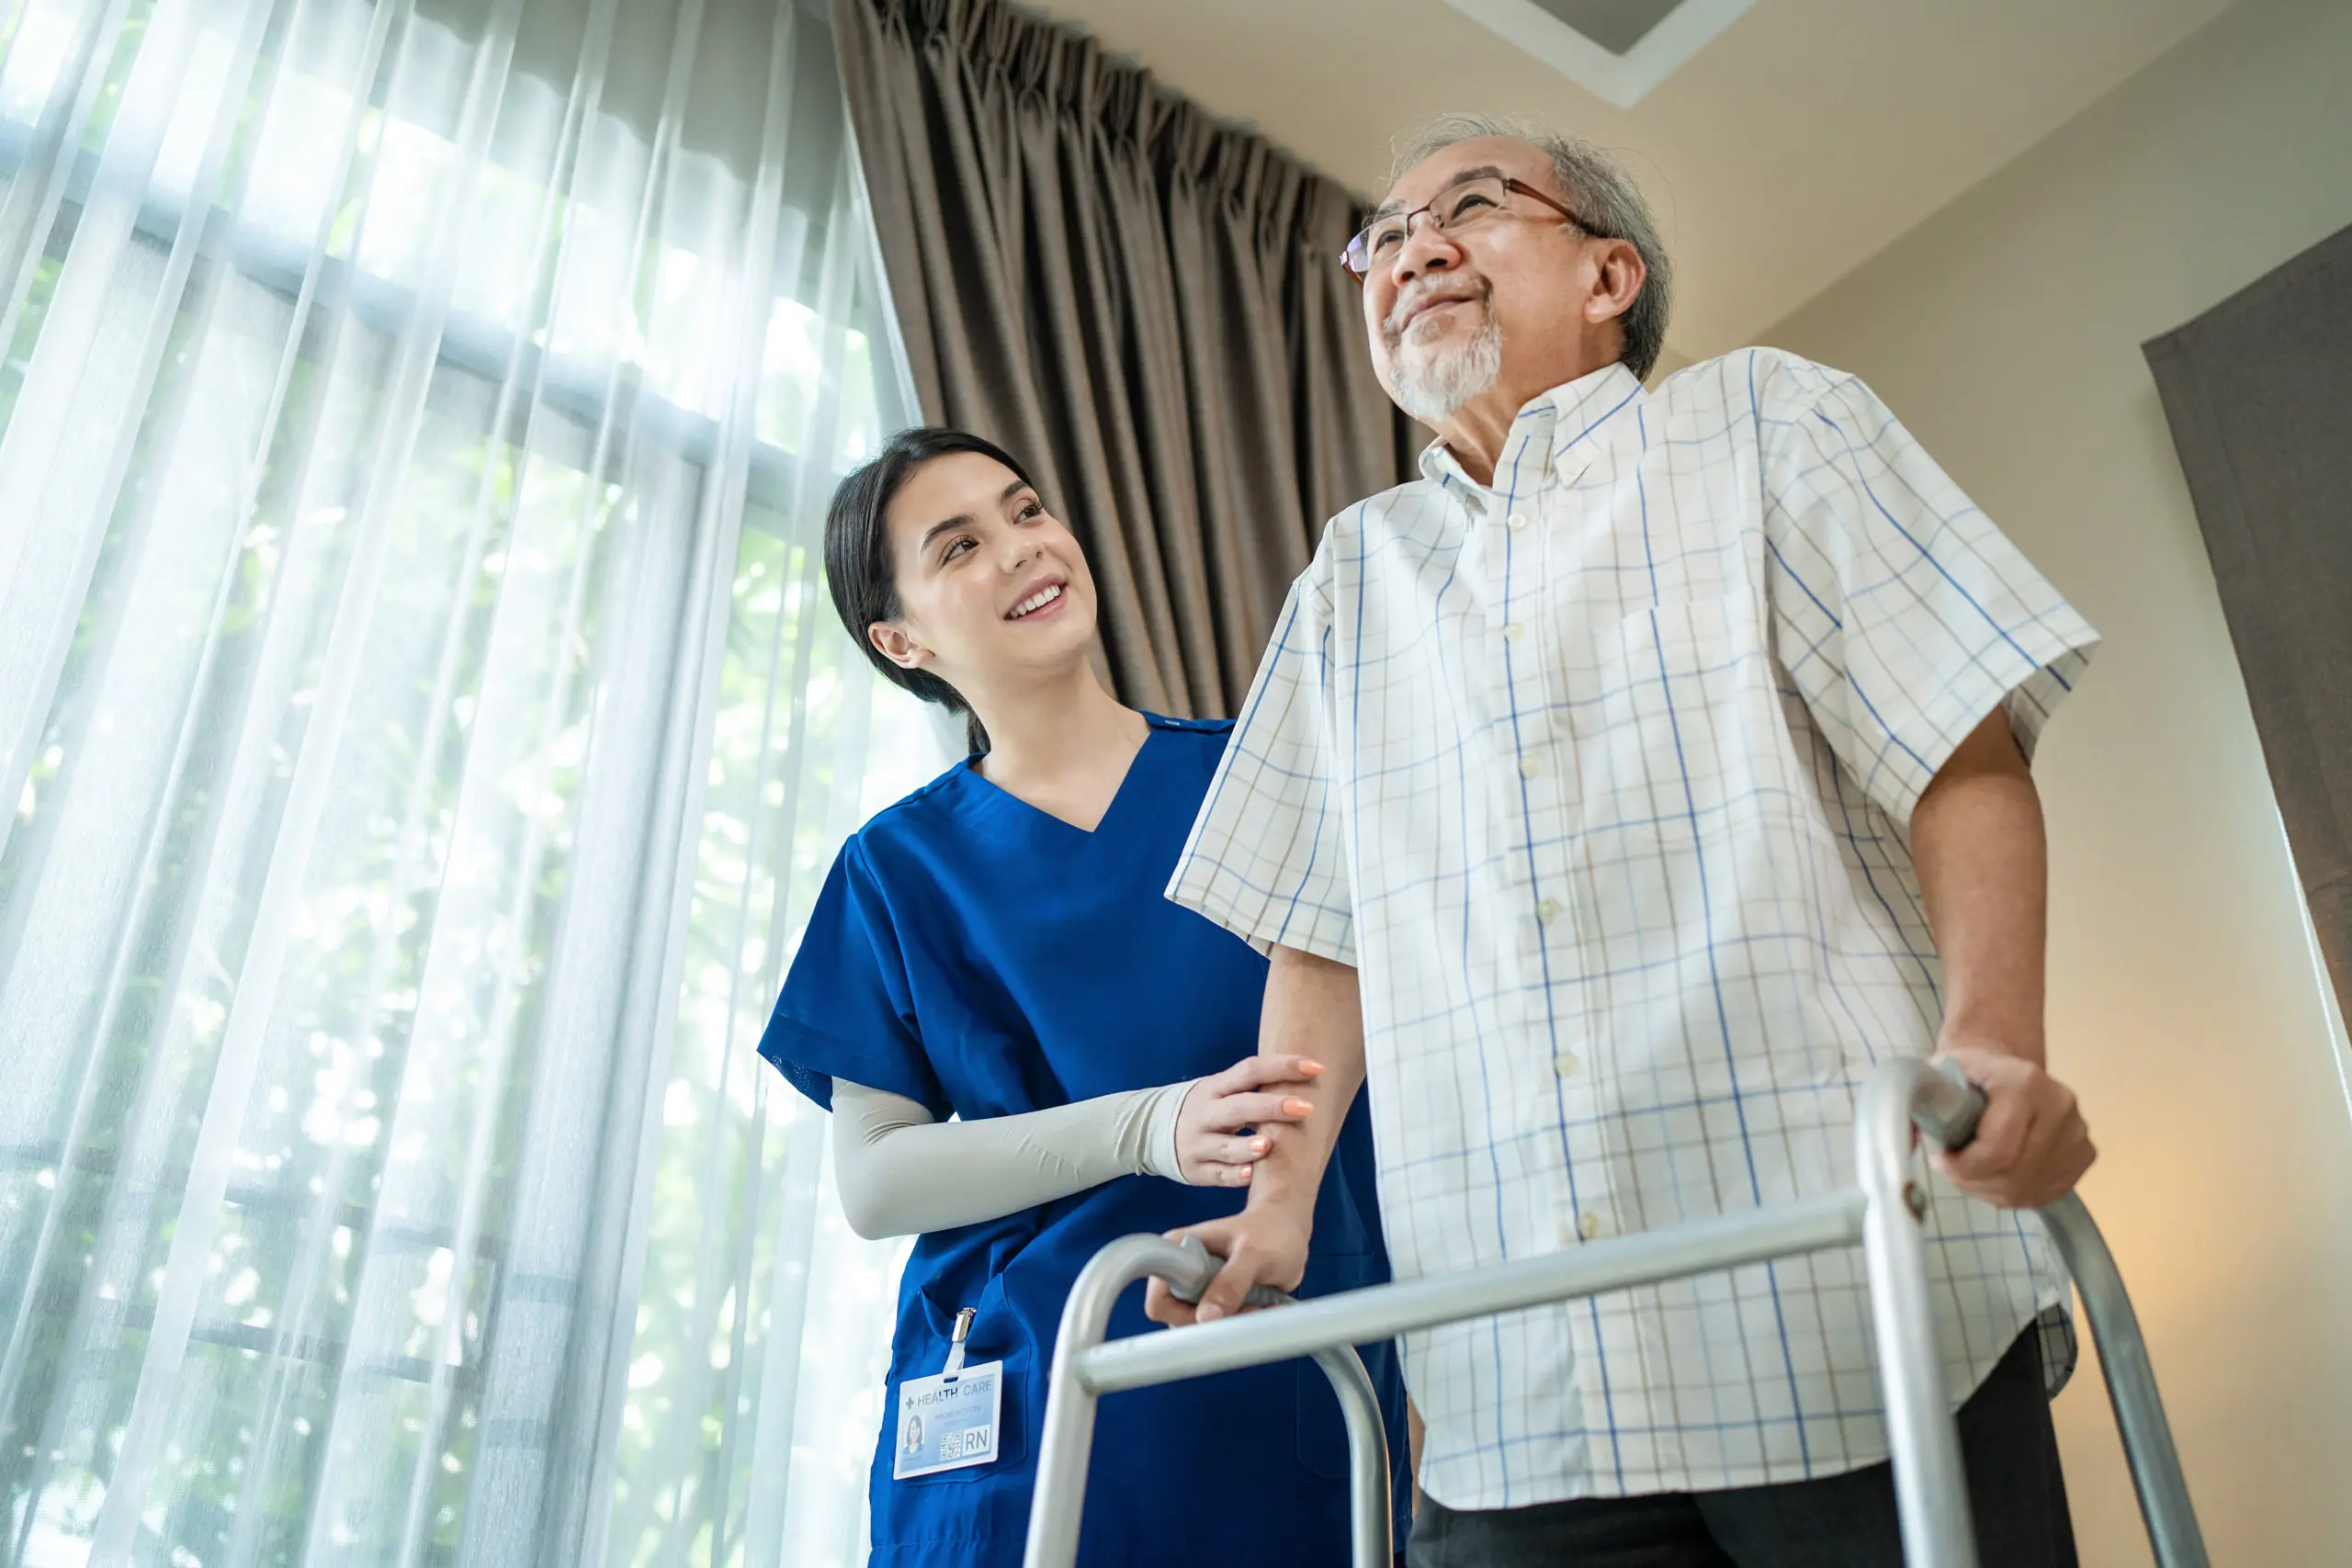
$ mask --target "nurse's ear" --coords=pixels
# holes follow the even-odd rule
[[[933,651],[914,640],[903,627],[894,623],[877,621],[868,626],[867,634],[872,646],[886,659],[900,668],[911,671],[923,669],[933,658]]]

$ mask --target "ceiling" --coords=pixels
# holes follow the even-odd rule
[[[1533,0],[1533,4],[1548,14],[1566,23],[1600,46],[1620,56],[1633,49],[1668,15],[1681,6],[1684,0]]]
[[[1381,191],[1394,136],[1447,109],[1532,117],[1619,152],[1658,208],[1681,283],[1669,342],[1681,356],[1709,355],[1747,342],[2228,7],[2223,0],[1760,0],[1629,110],[1612,107],[1439,0],[1030,0],[1027,6],[1078,25],[1221,116],[1247,123],[1362,193]]]

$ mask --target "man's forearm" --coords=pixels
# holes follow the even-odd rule
[[[1346,1115],[1364,1078],[1364,1053],[1358,976],[1355,968],[1278,945],[1272,952],[1261,1020],[1260,1053],[1305,1055],[1324,1065],[1308,1097],[1316,1109],[1300,1124],[1261,1130],[1272,1145],[1254,1166],[1247,1208],[1287,1207],[1309,1221],[1322,1176]]]
[[[1944,969],[1945,1017],[1937,1045],[1985,1094],[1986,1103],[1973,1141],[1959,1151],[1936,1153],[1935,1161],[1963,1193],[2006,1207],[2039,1209],[2073,1190],[2098,1156],[2074,1093],[2045,1071],[2044,958],[2046,930],[2046,842],[2038,793],[2004,713],[1996,710],[1963,741],[1924,792],[1912,818],[1912,848],[1924,903]]]
[[[2047,860],[2045,833],[2038,793],[2003,712],[1996,710],[1963,741],[1924,793],[1912,818],[1912,847],[1923,898],[1945,975],[1945,1035],[1994,1045],[2042,1065]]]

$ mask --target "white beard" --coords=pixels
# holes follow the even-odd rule
[[[1413,344],[1409,326],[1402,342],[1391,344],[1395,400],[1408,415],[1432,427],[1471,400],[1491,389],[1499,377],[1503,334],[1491,309],[1482,301],[1482,321],[1466,343],[1423,348]]]

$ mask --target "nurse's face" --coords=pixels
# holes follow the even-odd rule
[[[1046,511],[1035,491],[1001,463],[980,454],[956,453],[933,459],[914,472],[893,499],[886,513],[900,615],[868,628],[876,648],[903,668],[928,670],[968,696],[1066,669],[1087,656],[1095,630],[1096,595],[1084,556],[1066,526]]]

